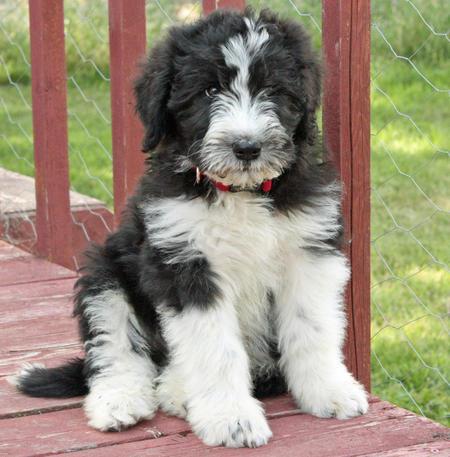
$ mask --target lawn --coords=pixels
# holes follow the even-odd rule
[[[372,348],[373,392],[385,399],[449,425],[449,404],[448,315],[450,304],[448,217],[450,206],[449,129],[450,107],[448,94],[450,67],[450,44],[441,34],[450,20],[445,0],[410,2],[406,0],[395,2],[373,0],[372,81]],[[111,139],[106,9],[89,7],[87,2],[70,2],[67,25],[69,129],[71,180],[74,189],[101,199],[111,206]],[[33,175],[32,138],[28,57],[26,30],[19,12],[4,9],[0,27],[0,74],[0,166],[29,175]],[[149,42],[153,41],[161,27],[169,24],[166,14],[180,19],[198,11],[198,5],[180,1],[177,8],[167,0],[159,3],[149,2]],[[320,8],[311,0],[296,3],[279,1],[270,2],[275,9],[299,18],[312,34],[315,45],[320,46]],[[269,2],[252,1],[257,8]],[[410,61],[395,57],[393,50]],[[413,6],[422,13],[423,21]]]

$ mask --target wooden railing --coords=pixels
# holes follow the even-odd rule
[[[346,346],[347,364],[355,375],[369,388],[370,384],[370,283],[370,256],[369,235],[370,223],[369,188],[370,127],[369,122],[370,0],[323,0],[323,50],[325,61],[323,120],[324,139],[332,158],[340,172],[344,185],[343,207],[348,243],[346,251],[352,265],[352,279],[347,291],[348,335]],[[36,208],[37,254],[69,268],[74,266],[73,259],[85,245],[70,210],[67,123],[66,83],[63,0],[29,0],[32,72],[33,119],[36,177]],[[135,75],[137,60],[144,54],[146,46],[145,0],[109,0],[113,159],[114,209],[116,221],[143,168],[143,155],[139,153],[142,130],[134,111],[131,83]],[[202,0],[205,15],[217,8],[244,8],[245,0]],[[87,217],[84,224],[92,226],[93,240],[101,239],[105,234],[105,228]],[[104,217],[112,219],[112,215],[104,209]]]

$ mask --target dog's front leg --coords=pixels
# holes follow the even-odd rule
[[[361,385],[356,382],[343,363],[342,347],[345,331],[345,316],[342,307],[342,294],[349,275],[345,258],[340,253],[330,254],[322,253],[316,254],[306,249],[291,253],[287,260],[285,280],[276,300],[277,306],[278,327],[281,356],[281,364],[286,376],[289,388],[302,410],[320,417],[334,417],[345,419],[365,413],[368,407],[366,395]]]
[[[163,312],[163,327],[170,350],[170,362],[182,379],[185,395],[185,403],[187,410],[187,418],[196,434],[208,445],[223,445],[231,447],[256,447],[265,444],[271,436],[271,432],[266,421],[262,407],[257,400],[252,397],[248,358],[241,339],[239,327],[234,307],[230,303],[220,302],[205,310],[194,306],[187,306],[180,312],[169,311]]]

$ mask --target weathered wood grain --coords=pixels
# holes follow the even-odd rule
[[[370,6],[370,0],[323,0],[323,49],[325,60],[325,71],[323,109],[323,120],[324,142],[341,176],[344,191],[342,205],[345,224],[345,237],[348,243],[344,251],[351,261],[352,277],[346,292],[348,323],[345,351],[347,365],[360,381],[370,390],[370,193]]]
[[[0,419],[30,415],[41,414],[45,412],[80,407],[82,403],[82,398],[78,397],[62,399],[47,399],[27,397],[16,390],[16,389],[4,376],[0,380]],[[6,422],[0,423],[0,425],[6,426]],[[1,444],[0,446],[0,456],[1,454]]]
[[[53,280],[58,278],[62,279],[75,277],[77,274],[70,270],[55,264],[49,263],[44,260],[29,256],[24,256],[0,262],[0,286],[8,286],[18,284],[28,285],[26,287],[32,287],[31,283],[46,280]]]
[[[118,433],[101,433],[87,427],[86,420],[82,411],[78,409],[46,413],[41,415],[12,418],[5,421],[3,429],[0,433],[0,442],[9,443],[4,449],[14,456],[31,455],[40,455],[50,453],[64,452],[102,447],[120,443],[153,439],[176,434],[187,434],[190,430],[189,425],[183,420],[167,416],[159,412],[152,421],[146,421],[126,431]],[[268,416],[273,418],[273,423],[284,418],[289,422],[293,419],[297,428],[308,434],[312,430],[316,429],[317,434],[323,425],[324,430],[342,429],[347,422],[332,420],[322,420],[306,415],[292,415],[291,401],[287,396],[280,399],[273,399],[267,407]],[[397,413],[387,404],[376,402],[373,407],[375,410],[362,418],[355,419],[356,423],[371,423],[380,411],[387,407],[390,415],[402,416],[406,413],[402,411]],[[192,435],[187,442],[198,441]],[[126,448],[122,454],[116,453],[110,455],[126,455]],[[18,430],[22,430],[22,436],[18,436]],[[200,449],[208,449],[200,443]],[[112,451],[107,448],[104,455]],[[293,434],[291,426],[289,436]],[[281,427],[277,427],[278,435]],[[385,415],[386,420],[391,416]]]
[[[36,185],[36,215],[37,249],[39,255],[62,265],[69,266],[73,263],[69,186],[68,142],[67,123],[66,79],[63,0],[29,0],[29,7],[33,122],[34,154]]]
[[[392,448],[398,444],[413,444],[439,440],[445,429],[441,426],[413,415],[407,411],[396,408],[384,402],[378,402],[373,404],[368,414],[348,421],[339,421],[335,419],[319,419],[306,415],[298,415],[274,418],[269,421],[274,436],[267,446],[256,449],[239,449],[209,448],[203,445],[198,438],[191,433],[185,434],[176,433],[153,440],[144,440],[92,450],[85,450],[73,453],[77,457],[111,457],[127,455],[140,456],[178,456],[219,455],[227,457],[247,455],[252,456],[272,456],[295,457],[299,456],[314,457],[348,457]]]
[[[433,442],[429,442],[390,450],[366,454],[362,457],[427,457],[446,457],[450,456],[450,435],[447,433],[443,440]],[[436,434],[440,435],[441,433]]]
[[[71,342],[65,343],[61,342],[47,348],[37,348],[18,350],[12,350],[8,351],[3,349],[0,353],[0,377],[9,376],[17,372],[18,369],[25,363],[42,363],[49,367],[53,367],[65,362],[66,361],[71,358],[83,355],[80,344],[77,342]]]
[[[138,180],[144,169],[144,156],[141,152],[141,143],[143,135],[143,130],[135,111],[135,103],[133,91],[133,82],[136,77],[138,62],[144,58],[146,45],[146,17],[144,0],[109,0],[109,26],[110,48],[111,92],[113,153],[114,207],[115,219],[118,221],[126,200],[133,191]]]
[[[18,351],[42,349],[46,349],[70,345],[74,346],[79,344],[78,331],[76,323],[73,319],[63,316],[45,317],[11,323],[4,325],[0,325],[2,342],[7,342],[9,351]]]
[[[36,216],[35,183],[33,178],[5,170],[0,168],[0,237],[28,252],[39,254],[36,238]],[[99,200],[71,191],[70,196],[70,202],[73,258],[68,267],[73,270],[77,270],[83,262],[83,253],[92,242],[101,243],[105,240],[106,235],[112,231],[114,222],[112,213]],[[64,242],[69,243],[70,239]]]
[[[52,280],[52,279],[34,282],[30,286],[22,284],[14,284],[1,288],[0,299],[0,322],[27,318],[30,316],[37,317],[41,312],[45,314],[55,312],[53,313],[65,312],[71,309],[71,301],[73,293],[73,286],[76,278],[61,278],[63,279]],[[58,300],[58,306],[46,305],[47,300]],[[35,307],[38,309],[31,309]]]

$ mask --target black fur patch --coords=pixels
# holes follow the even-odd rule
[[[47,369],[48,368],[33,367],[27,371],[26,376],[19,376],[17,387],[19,391],[33,397],[62,398],[66,398],[83,395],[87,394],[88,390],[85,379],[84,366],[83,360],[77,358],[68,362],[64,365],[60,367]]]
[[[170,355],[162,333],[157,306],[162,304],[179,313],[186,306],[197,306],[203,309],[211,305],[220,293],[216,285],[215,277],[206,258],[199,256],[189,261],[169,264],[165,261],[172,253],[153,247],[147,235],[140,205],[161,198],[202,198],[211,203],[218,193],[206,179],[197,184],[194,167],[198,165],[200,145],[209,127],[211,101],[206,91],[212,87],[227,89],[238,70],[226,65],[221,48],[230,38],[248,31],[243,15],[237,12],[219,11],[193,24],[173,27],[166,38],[154,47],[135,84],[136,108],[144,126],[143,150],[149,153],[146,172],[142,178],[135,194],[129,201],[120,226],[103,245],[94,247],[88,252],[86,265],[76,286],[75,315],[79,321],[81,338],[84,343],[97,335],[86,317],[86,299],[110,289],[120,288],[125,294],[135,313],[149,343],[149,357],[161,367],[168,363]],[[274,180],[272,189],[266,198],[273,210],[284,213],[314,205],[315,199],[324,195],[324,188],[336,178],[329,166],[318,162],[325,154],[319,140],[315,113],[319,105],[321,70],[318,59],[311,49],[310,40],[300,25],[292,21],[280,19],[266,10],[258,17],[248,10],[245,15],[264,25],[269,35],[269,42],[250,65],[249,90],[254,95],[264,89],[268,98],[277,108],[276,114],[290,138],[288,167]],[[87,378],[94,374],[90,361],[76,360],[60,368],[47,370],[35,369],[19,383],[19,389],[30,395],[47,396],[71,396],[86,393]],[[281,375],[276,374],[269,378],[255,380],[255,394],[259,396],[284,391],[286,387]],[[334,250],[340,247],[339,233],[335,238],[321,241],[326,249]]]

